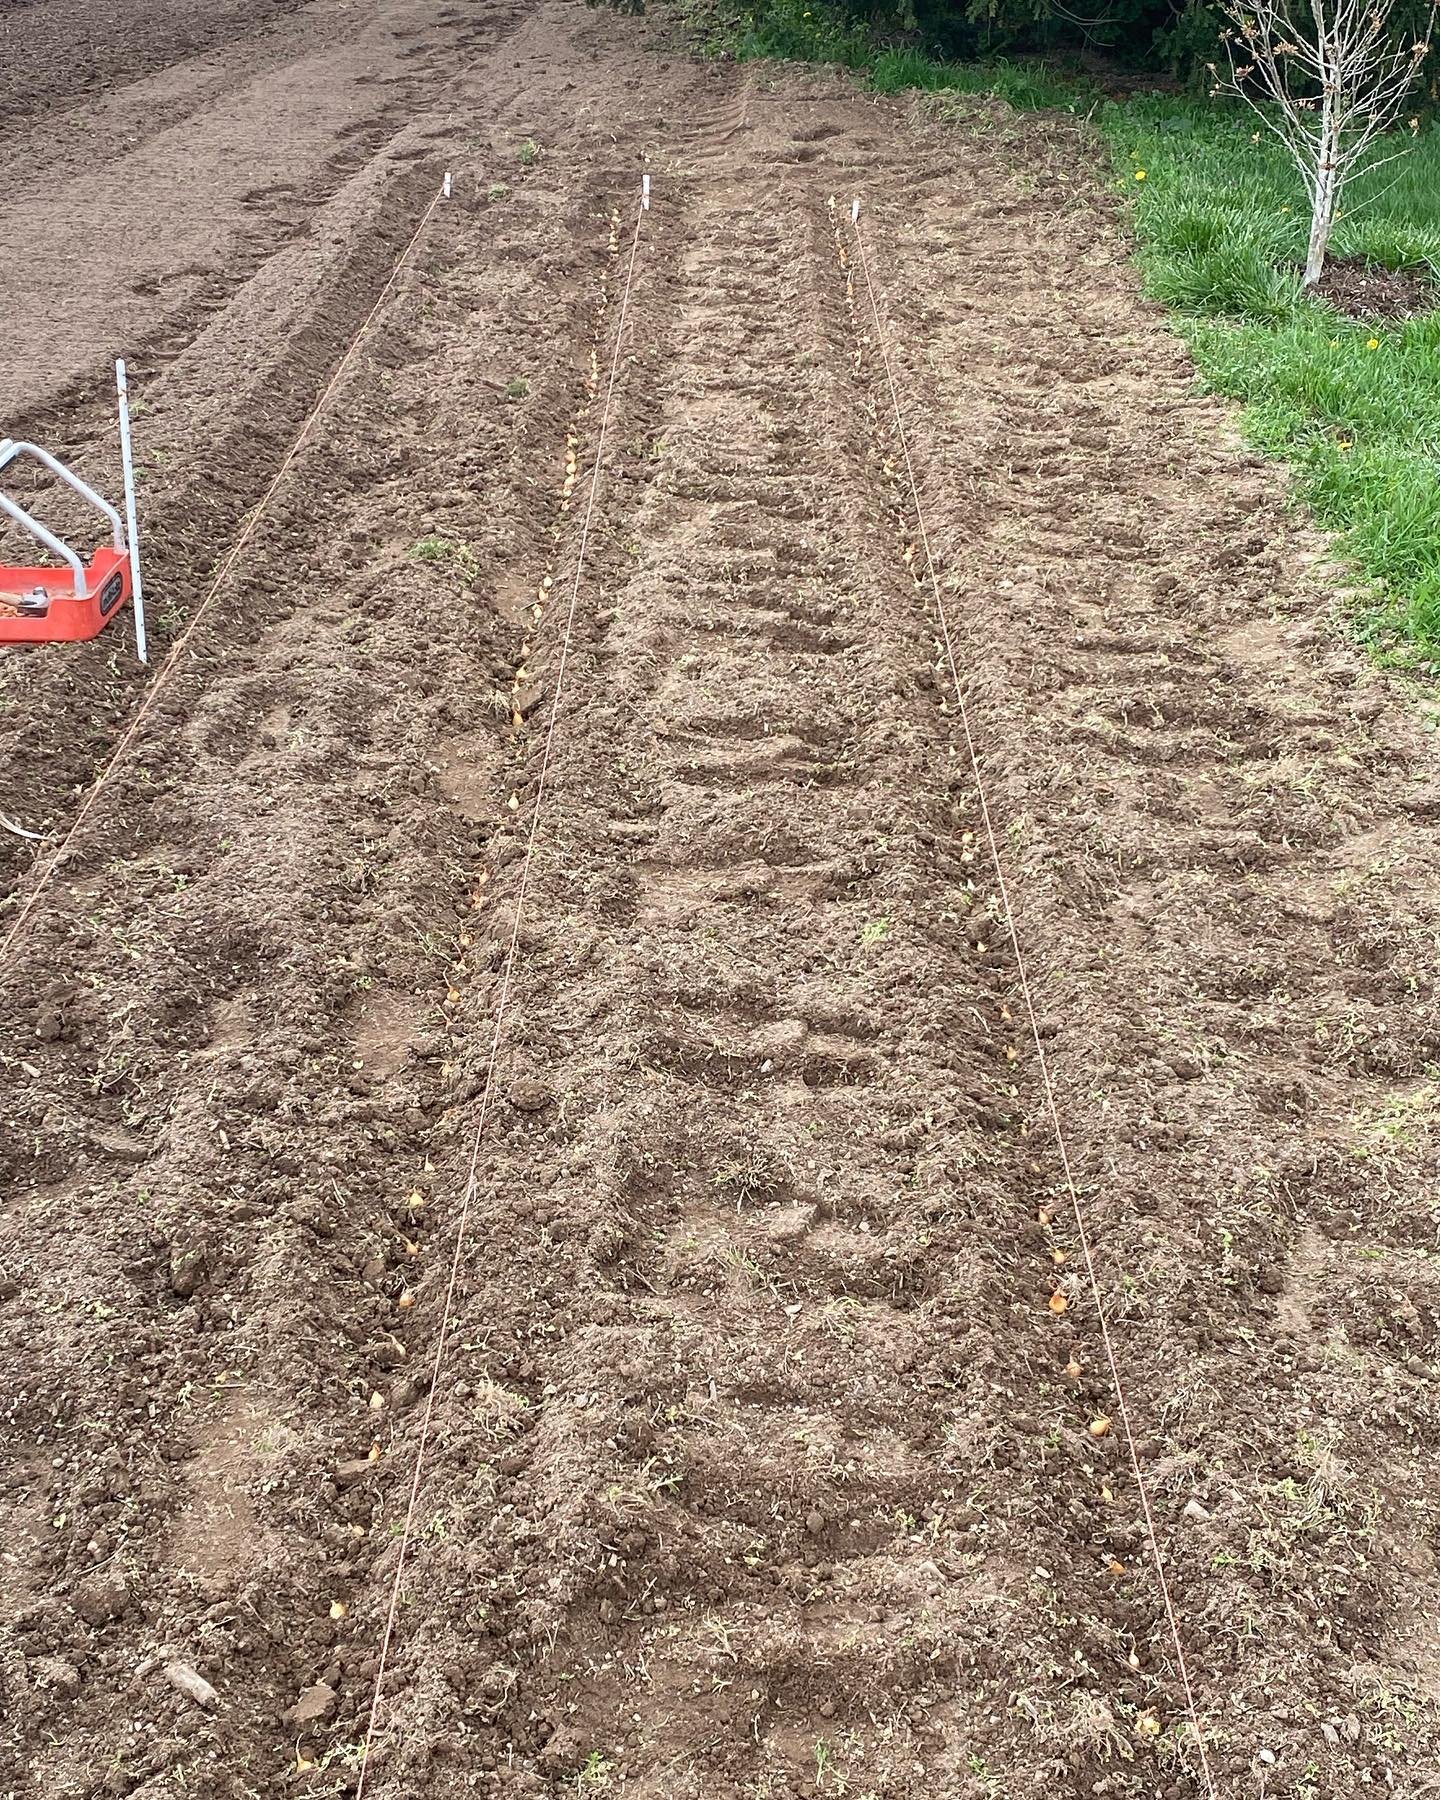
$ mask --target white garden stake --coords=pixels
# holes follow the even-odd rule
[[[148,654],[138,540],[137,510],[126,371],[123,359],[116,359],[116,376],[126,514],[126,529],[129,553],[136,638],[136,649],[140,662],[148,664]]]
[[[642,210],[650,210],[650,196],[651,176],[647,173],[642,176]]]
[[[452,179],[451,172],[447,171],[444,177],[442,191],[443,197],[447,199],[451,197],[452,191]]]

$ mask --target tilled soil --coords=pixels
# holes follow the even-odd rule
[[[1338,576],[1138,292],[1084,132],[983,107],[942,125],[815,75],[692,63],[650,22],[519,0],[508,9],[260,8],[212,79],[261,145],[316,144],[357,97],[358,45],[423,45],[396,127],[348,170],[317,167],[263,228],[182,195],[175,232],[211,232],[220,271],[142,364],[152,577],[161,643],[181,623],[373,304],[446,166],[456,176],[255,536],[0,974],[4,1461],[0,1473],[0,1792],[18,1797],[355,1795],[387,1624],[392,1626],[365,1794],[700,1797],[1206,1793],[977,802],[988,794],[1217,1793],[1260,1796],[1421,1795],[1439,1780],[1434,1379],[1439,1335],[1437,760],[1426,711],[1348,647]],[[142,692],[115,632],[95,646],[0,659],[9,817],[63,825]],[[48,377],[33,354],[10,415],[108,469],[102,364],[82,331]],[[979,757],[965,755],[848,205],[856,194]],[[583,566],[577,566],[643,166],[652,173]],[[202,109],[186,126],[233,180],[232,139]],[[30,847],[9,838],[11,907],[26,893]],[[424,1466],[415,1466],[436,1344],[443,1345]],[[127,330],[95,282],[81,312]],[[164,78],[196,92],[194,57]]]

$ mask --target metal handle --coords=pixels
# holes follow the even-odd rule
[[[36,444],[6,438],[0,441],[0,471],[22,455],[30,455],[110,521],[114,550],[123,553],[127,544],[119,511],[51,454]],[[88,589],[85,567],[78,555],[61,539],[41,524],[15,502],[0,493],[0,507],[7,516],[70,566],[74,576],[74,590],[76,598],[86,598]]]
[[[48,529],[7,496],[0,492],[0,510],[15,523],[27,531],[54,554],[68,564],[72,571],[74,596],[78,599],[88,598],[87,570],[79,555],[62,539]]]

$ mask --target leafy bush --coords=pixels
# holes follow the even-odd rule
[[[1217,58],[1222,20],[1216,6],[1201,0],[1115,0],[1103,9],[1061,7],[1052,0],[787,0],[753,0],[742,15],[743,25],[727,35],[749,46],[740,53],[826,60],[857,66],[867,60],[863,46],[892,45],[940,63],[995,57],[1102,57],[1125,69],[1159,71],[1198,89],[1208,85],[1206,65]],[[1424,32],[1429,0],[1397,0],[1396,28],[1413,35]],[[1432,104],[1440,97],[1440,50],[1438,46],[1428,66],[1427,88],[1419,98]],[[906,85],[928,86],[928,80],[918,79]]]

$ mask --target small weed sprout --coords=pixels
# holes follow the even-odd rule
[[[717,1166],[712,1176],[713,1185],[733,1200],[737,1210],[779,1197],[793,1182],[796,1173],[783,1155],[761,1144],[756,1144]]]
[[[411,555],[418,561],[429,564],[448,565],[454,567],[467,582],[473,582],[479,574],[479,562],[475,553],[468,545],[441,536],[427,536],[419,540],[412,546]]]
[[[1440,1085],[1427,1081],[1409,1089],[1391,1093],[1363,1124],[1355,1153],[1359,1157],[1380,1160],[1419,1154],[1440,1126]]]
[[[576,1788],[579,1793],[588,1794],[607,1790],[611,1785],[611,1778],[615,1764],[599,1750],[593,1750],[576,1776]]]

